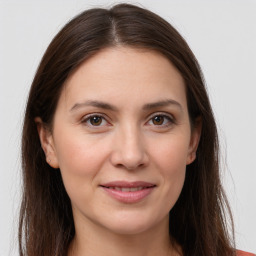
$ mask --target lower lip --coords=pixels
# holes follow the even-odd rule
[[[126,192],[121,191],[105,187],[102,187],[108,194],[109,195],[114,198],[121,202],[126,203],[135,203],[140,201],[146,197],[152,192],[155,187],[144,188],[144,189],[136,191]]]

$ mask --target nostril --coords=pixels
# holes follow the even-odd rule
[[[126,164],[118,164],[114,165],[118,168],[121,168],[129,170],[134,170],[139,168],[143,168],[144,166],[144,164],[142,163],[138,165],[133,165],[133,166]]]

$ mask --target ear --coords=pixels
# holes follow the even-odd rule
[[[192,163],[196,158],[196,152],[200,141],[202,126],[202,122],[201,117],[198,117],[195,121],[195,123],[192,129],[190,141],[188,153],[187,160],[186,164],[188,165]]]
[[[52,133],[45,125],[41,119],[42,118],[37,117],[34,119],[37,126],[37,129],[41,144],[41,146],[45,154],[46,160],[46,161],[51,167],[55,168],[59,168],[59,166],[56,152],[53,139]]]

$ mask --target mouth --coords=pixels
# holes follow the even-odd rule
[[[100,185],[107,194],[113,198],[123,203],[135,203],[140,201],[145,198],[153,191],[156,186],[156,185],[151,183],[140,181],[133,182],[119,181],[116,181],[112,182]]]
[[[106,188],[115,190],[125,192],[133,192],[148,188],[150,187],[131,187],[133,188],[125,187],[105,187]],[[103,187],[105,186],[101,186]]]

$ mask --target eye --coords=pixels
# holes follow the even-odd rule
[[[101,116],[92,116],[94,117],[90,117],[88,121],[89,121],[91,125],[96,126],[97,126],[101,125],[103,120]]]
[[[99,127],[103,126],[108,125],[108,123],[104,117],[98,114],[90,114],[92,115],[88,115],[83,118],[82,123],[85,123],[87,126],[92,127]]]
[[[155,125],[162,125],[164,123],[165,119],[163,116],[156,116],[152,118],[152,123]]]
[[[148,122],[149,125],[164,127],[170,126],[170,125],[174,124],[174,118],[172,116],[165,114],[154,114],[156,115],[152,116]]]

